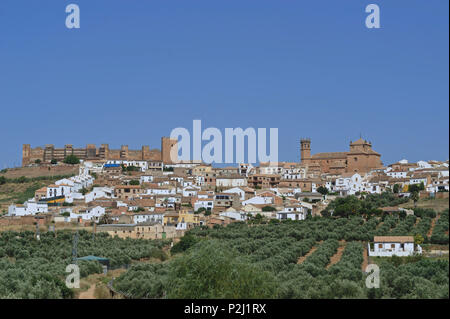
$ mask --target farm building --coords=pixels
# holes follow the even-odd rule
[[[413,236],[375,236],[373,243],[373,250],[369,242],[368,246],[368,250],[369,256],[386,257],[391,257],[394,255],[401,257],[402,256],[409,256],[422,253],[422,249],[420,245],[415,245]]]

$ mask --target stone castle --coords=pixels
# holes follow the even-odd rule
[[[62,148],[55,148],[53,144],[48,144],[42,147],[31,148],[30,144],[24,144],[22,152],[22,166],[26,166],[34,163],[38,160],[42,163],[50,163],[52,160],[61,161],[68,155],[74,155],[83,160],[104,160],[153,161],[161,161],[164,163],[172,163],[170,155],[171,151],[176,157],[177,151],[177,140],[166,137],[162,137],[161,142],[161,150],[157,149],[150,149],[149,146],[144,146],[139,150],[130,150],[127,145],[122,145],[120,149],[110,149],[108,144],[102,144],[98,148],[93,144],[87,144],[85,148],[74,148],[72,144],[67,144]]]
[[[372,144],[361,138],[354,142],[350,142],[350,148],[349,152],[334,152],[318,153],[311,156],[311,140],[306,138],[300,140],[301,154],[301,163],[311,168],[319,170],[323,173],[339,174],[346,173],[365,173],[371,170],[382,167],[381,155],[372,149]]]

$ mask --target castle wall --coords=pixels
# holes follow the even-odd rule
[[[88,144],[86,148],[74,148],[69,144],[62,148],[56,148],[51,144],[47,144],[44,149],[41,147],[31,148],[29,144],[24,144],[22,152],[22,166],[26,166],[30,164],[34,164],[36,160],[40,160],[43,163],[49,163],[53,158],[59,162],[63,161],[65,157],[72,154],[83,160],[92,159],[119,160],[132,160],[161,161],[161,151],[157,149],[150,150],[148,146],[143,146],[141,150],[129,150],[127,146],[122,146],[121,149],[109,149],[108,144],[102,144],[101,147],[97,148],[92,144]]]

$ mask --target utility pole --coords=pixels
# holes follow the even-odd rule
[[[36,238],[39,242],[40,240],[40,234],[39,223],[40,222],[36,221]]]

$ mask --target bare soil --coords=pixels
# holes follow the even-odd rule
[[[80,293],[78,297],[78,299],[95,299],[94,293],[95,293],[96,284],[92,284],[89,288],[89,289],[85,291]]]
[[[363,260],[362,267],[362,271],[366,271],[365,270],[369,263],[368,254],[368,250],[366,245],[364,244]]]
[[[304,262],[307,258],[309,256],[316,250],[317,250],[318,246],[318,245],[314,246],[313,246],[309,252],[305,255],[299,258],[297,262],[297,264],[300,264]],[[320,241],[319,244],[320,245],[323,241]]]
[[[336,253],[330,258],[330,262],[326,267],[326,269],[328,269],[335,264],[339,262],[341,258],[346,246],[346,242],[345,241],[341,241]]]
[[[432,234],[437,221],[439,219],[440,215],[441,214],[437,214],[437,215],[432,221],[431,226],[428,232],[427,236],[430,237],[431,237]]]

